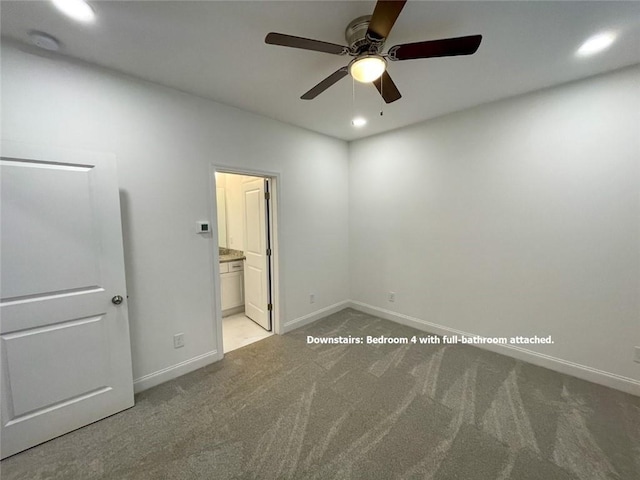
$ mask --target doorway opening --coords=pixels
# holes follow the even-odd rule
[[[219,347],[226,353],[271,336],[277,331],[275,291],[275,222],[276,218],[274,196],[277,181],[274,177],[216,169],[214,177],[218,234],[217,240],[219,292],[217,305],[218,333],[221,340]]]

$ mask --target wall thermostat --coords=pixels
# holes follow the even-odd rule
[[[199,221],[201,222],[197,222],[197,233],[210,233],[210,225],[208,221]]]

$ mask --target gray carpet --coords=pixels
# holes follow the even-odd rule
[[[337,479],[532,480],[609,479],[630,480],[640,478],[640,402],[639,398],[469,346],[412,345],[408,346],[306,345],[306,336],[369,335],[410,336],[421,332],[348,309],[284,336],[274,336],[226,355],[224,360],[138,395],[133,408],[12,457],[0,463],[2,479],[137,479]]]

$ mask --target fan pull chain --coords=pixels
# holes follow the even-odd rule
[[[351,79],[352,77],[352,125],[353,123],[353,119],[355,119],[355,113],[356,115],[355,106],[355,80],[352,75]]]
[[[380,77],[380,115],[382,118],[383,114],[384,104],[383,94],[384,90],[383,79],[384,75]]]

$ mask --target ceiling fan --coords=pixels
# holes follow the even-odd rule
[[[476,35],[396,45],[392,47],[384,54],[382,50],[391,30],[407,0],[378,0],[372,15],[361,16],[350,22],[345,33],[346,40],[349,46],[344,46],[327,42],[272,32],[265,37],[266,44],[278,45],[339,55],[347,55],[354,57],[349,64],[337,70],[301,96],[301,99],[309,100],[313,99],[344,77],[350,73],[355,80],[365,83],[373,83],[386,103],[391,103],[401,98],[401,94],[387,71],[387,62],[426,58],[465,55],[470,55],[476,52],[482,40],[482,35]]]

